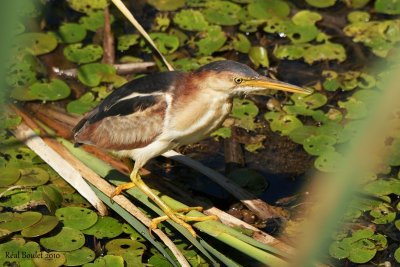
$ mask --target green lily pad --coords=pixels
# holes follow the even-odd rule
[[[108,1],[106,0],[67,0],[68,3],[70,7],[76,11],[84,13],[93,13],[93,11],[102,10],[108,6]]]
[[[210,23],[215,24],[226,26],[235,25],[239,23],[238,13],[242,8],[238,5],[228,1],[210,1],[206,3],[206,7],[203,11],[205,17]]]
[[[303,145],[304,149],[310,154],[312,155],[319,156],[324,154],[328,152],[332,152],[335,150],[334,146],[336,143],[336,139],[330,136],[324,135],[319,135],[317,136],[312,136],[304,140]]]
[[[349,21],[349,22],[353,23],[362,22],[368,22],[370,19],[370,14],[368,12],[360,11],[352,11],[354,12],[350,12],[347,17]]]
[[[88,13],[86,16],[80,18],[79,23],[86,29],[90,31],[96,32],[99,29],[103,27],[104,27],[104,11],[100,10],[102,11],[97,11]],[[114,21],[114,16],[110,15],[110,23],[113,23]]]
[[[4,195],[5,198],[0,201],[0,207],[8,207],[12,208],[20,206],[25,205],[30,201],[32,197],[32,193],[19,190],[20,189],[17,189],[6,192]]]
[[[43,215],[37,212],[31,212],[15,213],[7,212],[0,215],[0,228],[8,230],[12,232],[17,232],[22,230],[36,223],[41,220],[42,216]]]
[[[314,126],[303,125],[303,126],[295,128],[295,129],[290,132],[289,137],[291,140],[299,144],[303,144],[305,140],[306,139],[311,136],[319,134],[318,133],[318,127]]]
[[[44,200],[45,204],[49,211],[50,211],[52,215],[60,205],[63,200],[63,198],[61,194],[58,190],[56,186],[52,185],[46,185],[42,186],[39,186],[36,191],[39,195],[40,194],[39,198],[40,200]]]
[[[25,33],[20,35],[15,38],[15,42],[17,46],[21,46],[27,50],[30,54],[35,55],[41,55],[46,54],[54,50],[57,46],[57,41],[55,37],[51,35],[43,33],[37,33],[31,32],[29,33]]]
[[[28,55],[22,59],[18,61],[11,63],[8,67],[6,75],[5,80],[8,86],[13,87],[22,87],[28,86],[34,83],[37,79],[36,79],[38,67]]]
[[[255,0],[249,4],[248,7],[248,11],[250,15],[251,16],[257,19],[269,19],[276,16],[280,17],[284,17],[288,16],[290,12],[290,8],[288,4],[284,1],[278,0]]]
[[[322,1],[318,0],[306,0],[306,2],[310,5],[314,7],[320,8],[324,8],[332,6],[336,3],[336,0],[326,0]]]
[[[397,15],[400,14],[400,1],[396,0],[376,0],[374,5],[375,9],[376,12],[381,13],[393,15]]]
[[[349,119],[359,119],[364,117],[367,115],[368,107],[365,103],[356,99],[352,97],[348,98],[348,101],[338,101],[338,106],[347,110],[345,117]]]
[[[91,227],[83,231],[85,234],[92,235],[99,239],[106,238],[113,238],[119,236],[122,232],[122,224],[117,221],[119,220],[113,219],[115,218],[105,216],[107,217],[99,217],[96,223]]]
[[[397,248],[394,253],[394,257],[397,262],[400,263],[400,248]]]
[[[164,33],[160,32],[154,32],[149,34],[152,39],[155,43],[157,47],[163,55],[164,54],[170,54],[174,52],[178,49],[180,44],[177,36]]]
[[[349,257],[350,253],[349,250],[346,249],[341,246],[341,242],[337,241],[336,241],[330,245],[329,250],[329,254],[333,257],[340,260]]]
[[[90,63],[80,67],[78,70],[78,78],[80,82],[87,86],[92,87],[98,86],[101,82],[106,80],[105,78],[116,74],[116,72],[115,68],[110,65],[98,63]]]
[[[361,264],[361,263],[365,263],[369,261],[375,256],[377,251],[373,242],[367,239],[363,239],[358,241],[351,244],[352,248],[351,246],[350,254],[348,258],[351,262]]]
[[[245,54],[249,52],[251,47],[251,44],[246,35],[239,33],[233,38],[233,48],[237,51]]]
[[[43,215],[41,219],[36,223],[35,224],[23,229],[21,232],[21,235],[28,238],[37,237],[46,234],[52,230],[57,226],[59,222],[57,218],[53,216]]]
[[[1,240],[6,237],[10,235],[12,232],[9,230],[0,228],[0,240]]]
[[[222,127],[218,129],[212,133],[211,134],[212,137],[216,137],[227,138],[231,137],[232,132],[230,127]]]
[[[175,69],[182,71],[192,71],[199,68],[200,66],[200,65],[197,59],[191,58],[181,58],[183,59],[179,59],[173,62],[173,67],[174,65]]]
[[[337,152],[335,151],[329,151],[322,154],[315,160],[314,164],[315,168],[321,171],[326,172],[332,172],[337,171],[337,169],[340,165],[340,163],[343,158],[344,157]]]
[[[103,257],[99,257],[92,263],[88,263],[83,265],[83,267],[106,267],[110,266],[117,267],[124,267],[124,261],[123,257],[119,256],[111,255],[106,255]]]
[[[185,4],[185,0],[147,0],[147,3],[155,7],[157,10],[162,11],[174,11],[178,9],[183,7]]]
[[[6,243],[0,244],[0,266],[18,266],[35,267],[34,262],[33,264],[32,257],[39,254],[40,250],[40,246],[35,242],[26,242],[22,239],[17,240],[12,240]],[[31,255],[31,257],[22,257],[22,255]],[[8,254],[12,257],[7,257]]]
[[[268,186],[268,182],[266,181],[265,177],[258,172],[254,170],[246,168],[243,168],[235,170],[228,174],[228,177],[241,187],[258,196],[265,191]]]
[[[201,55],[210,55],[215,52],[219,50],[223,46],[227,39],[226,35],[225,37],[225,32],[223,31],[222,30],[220,26],[212,26],[208,27],[207,31],[202,33],[202,35],[203,35],[201,39],[195,42],[198,47],[198,53]]]
[[[128,34],[120,36],[119,36],[117,40],[117,49],[120,51],[125,51],[129,49],[130,47],[139,43],[139,38],[141,37],[137,34]]]
[[[58,35],[62,42],[67,43],[74,43],[82,41],[86,36],[86,30],[82,25],[75,23],[63,23],[59,28]]]
[[[49,179],[49,175],[46,171],[41,168],[35,167],[31,167],[33,168],[26,168],[21,170],[21,177],[15,185],[28,186],[32,187],[35,186],[43,185],[47,183]]]
[[[182,10],[175,15],[173,19],[174,23],[178,25],[181,29],[189,31],[203,31],[208,30],[209,26],[208,22],[206,20],[201,12],[196,10],[188,9],[184,9],[186,10]]]
[[[370,0],[345,0],[345,4],[349,7],[354,8],[361,8],[365,6]]]
[[[335,91],[340,88],[340,83],[338,78],[339,76],[337,72],[328,70],[324,70],[322,73],[322,76],[326,78],[325,79],[323,83],[323,86],[326,91]]]
[[[270,121],[270,126],[273,132],[279,131],[282,135],[288,135],[295,129],[302,126],[303,125],[301,121],[295,116],[277,112],[267,112],[264,117],[269,123]]]
[[[58,219],[66,226],[77,230],[81,230],[86,229],[92,226],[97,222],[98,218],[97,214],[93,211],[92,210],[80,207],[64,207],[57,210],[55,214]]]
[[[87,92],[78,99],[76,100],[70,101],[67,106],[67,110],[69,113],[82,114],[83,114],[91,110],[96,106],[97,106],[99,102],[95,101],[95,97],[92,92]]]
[[[372,222],[376,224],[386,224],[390,223],[394,221],[396,217],[396,212],[391,210],[391,207],[387,204],[384,203],[377,207],[373,208],[370,212],[370,214],[374,219]]]
[[[103,50],[101,46],[100,45],[90,44],[83,47],[81,43],[76,43],[78,44],[72,44],[65,47],[63,53],[64,51],[64,56],[70,61],[80,64],[88,63],[96,61],[100,59],[103,55]]]
[[[18,168],[14,167],[4,167],[0,169],[0,187],[6,187],[13,184],[20,178],[21,174],[20,170]]]
[[[35,100],[54,101],[58,100],[63,99],[69,96],[70,92],[71,92],[69,86],[63,81],[58,79],[54,79],[49,83],[45,83],[37,82],[33,84],[27,88],[19,88],[19,90],[12,90],[11,97],[17,100],[25,101],[30,100]]]
[[[310,11],[308,10],[302,10],[298,12],[292,17],[292,19],[293,23],[297,25],[315,25],[316,22],[321,20],[322,18],[322,17],[319,13]]]
[[[53,236],[42,238],[40,240],[40,244],[47,249],[59,251],[70,251],[78,249],[82,247],[85,242],[85,238],[83,234],[78,230],[71,228],[67,227],[63,227],[60,232]]]
[[[105,246],[106,250],[107,250],[107,254],[113,255],[122,256],[126,262],[128,266],[139,266],[142,262],[142,256],[146,248],[145,245],[135,240],[127,239],[115,239],[108,242]]]
[[[92,250],[86,247],[82,247],[82,248],[76,250],[65,252],[66,262],[65,261],[65,266],[81,266],[86,263],[93,261],[95,258],[95,252]]]
[[[63,253],[59,252],[51,252],[41,251],[38,256],[39,257],[34,258],[33,261],[34,262],[36,267],[54,267],[65,266],[63,265],[66,261],[66,258]]]
[[[153,266],[173,267],[173,266],[166,258],[159,254],[158,254],[151,256],[148,260],[148,264],[151,264]]]
[[[253,64],[257,67],[261,66],[260,65],[264,67],[268,67],[269,66],[269,62],[267,50],[263,47],[259,46],[254,46],[250,48],[249,53],[249,57]]]
[[[243,128],[247,130],[254,130],[256,126],[254,122],[255,116],[258,116],[257,115],[259,111],[257,107],[251,100],[243,99],[237,99],[235,98],[233,102],[233,106],[232,108],[231,115],[238,120],[238,125]]]
[[[298,94],[294,94],[290,97],[295,103],[298,106],[303,106],[309,109],[315,109],[321,107],[326,104],[328,100],[326,96],[320,93],[314,93],[310,95]]]

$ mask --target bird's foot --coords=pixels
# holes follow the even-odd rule
[[[130,183],[126,183],[118,185],[114,190],[110,197],[111,201],[112,203],[113,201],[113,197],[118,195],[121,194],[122,191],[127,190],[136,186],[133,182],[128,182]]]
[[[173,220],[173,221],[187,229],[192,235],[192,236],[196,237],[196,234],[192,226],[185,222],[194,221],[199,222],[203,221],[212,220],[218,220],[218,217],[214,215],[208,216],[188,216],[180,213],[184,212],[188,212],[192,210],[201,211],[204,209],[201,207],[187,207],[185,208],[175,210],[171,209],[167,209],[163,210],[166,214],[166,215],[155,218],[152,220],[149,229],[150,231],[156,229],[157,229],[158,224],[169,219]]]

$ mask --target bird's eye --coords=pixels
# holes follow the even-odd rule
[[[241,78],[235,78],[234,81],[236,84],[239,84],[243,82],[243,79]]]

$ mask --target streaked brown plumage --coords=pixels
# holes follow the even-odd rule
[[[132,183],[117,188],[116,195],[122,190],[134,186],[138,186],[163,209],[170,218],[183,225],[194,234],[190,226],[184,222],[183,216],[174,213],[143,184],[136,172],[150,159],[178,146],[196,142],[206,137],[213,131],[219,127],[231,110],[233,97],[243,94],[247,94],[272,89],[301,93],[308,93],[301,88],[263,77],[244,64],[226,60],[210,63],[191,73],[177,72],[166,72],[154,74],[129,82],[109,95],[101,104],[88,114],[77,125],[74,130],[74,135],[76,142],[89,144],[114,151],[121,156],[128,156],[135,160],[134,169],[131,176]]]

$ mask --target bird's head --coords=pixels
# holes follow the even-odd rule
[[[264,77],[246,65],[238,62],[227,60],[223,60],[210,63],[200,68],[193,73],[200,74],[205,81],[207,88],[234,96],[245,94],[266,94],[273,90],[280,90],[295,93],[310,94],[312,91],[286,83]]]

